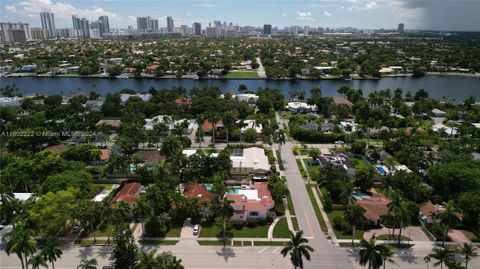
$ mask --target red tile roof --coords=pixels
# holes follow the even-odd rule
[[[192,184],[187,187],[183,193],[185,197],[192,198],[199,198],[203,201],[209,201],[213,199],[214,195],[203,186],[204,185],[198,184]]]
[[[137,154],[141,156],[146,164],[150,164],[155,165],[159,163],[161,161],[166,159],[166,157],[162,155],[161,154],[158,150],[139,150],[134,153],[135,154]]]
[[[59,154],[65,152],[67,150],[68,146],[69,145],[63,144],[59,144],[57,145],[53,145],[46,148],[42,151],[46,151]]]
[[[206,131],[213,130],[213,126],[211,122],[208,120],[204,121],[204,122],[202,126],[202,130]],[[219,128],[217,127],[222,127],[223,125],[223,121],[219,120],[221,121],[218,121],[216,127]]]
[[[356,199],[355,198],[354,203],[360,206],[366,210],[367,211],[363,214],[367,219],[372,221],[375,222],[379,221],[381,216],[389,214],[388,213],[388,209],[387,205],[390,201],[388,198],[382,195],[378,194],[373,194],[371,198],[362,198]]]
[[[141,187],[141,184],[137,182],[132,182],[124,185],[114,198],[112,202],[118,202],[123,201],[131,203],[135,203],[138,201],[139,197],[139,193],[138,193]]]
[[[101,149],[100,152],[101,152],[100,159],[103,161],[107,161],[109,159],[110,155],[110,150],[108,149]]]

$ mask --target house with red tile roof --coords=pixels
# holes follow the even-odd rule
[[[232,218],[233,221],[246,221],[249,219],[259,219],[266,218],[269,210],[273,208],[275,204],[268,188],[267,183],[262,182],[260,183],[255,183],[243,189],[238,190],[238,193],[234,194],[227,194],[225,198],[232,201],[231,207],[232,206],[234,210],[234,214]]]
[[[379,224],[380,220],[381,220],[381,216],[388,214],[388,205],[390,201],[386,196],[379,194],[375,193],[370,196],[355,197],[354,204],[358,205],[366,210],[364,214],[365,218],[369,220],[375,224]]]
[[[213,130],[213,125],[209,120],[205,120],[203,124],[202,125],[202,130],[205,131],[209,131]],[[224,127],[223,123],[224,122],[220,120],[220,121],[217,122],[216,127],[217,129],[222,128]]]
[[[212,193],[206,189],[204,185],[195,183],[186,187],[186,188],[183,193],[184,196],[188,198],[197,198],[199,199],[203,202],[210,202],[214,197],[213,193]]]
[[[143,187],[140,183],[136,182],[131,182],[124,185],[123,186],[118,192],[112,201],[112,206],[115,207],[115,204],[121,201],[125,202],[131,206],[132,207],[134,207],[137,203],[140,197],[140,193],[143,189]]]

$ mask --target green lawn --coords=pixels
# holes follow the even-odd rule
[[[208,240],[198,240],[196,241],[200,244],[198,245],[222,245],[224,244],[223,241],[217,240],[212,241]],[[226,241],[225,244],[226,246],[230,246],[231,245],[231,241]]]
[[[168,74],[167,75],[163,75],[162,78],[177,78],[176,75]]]
[[[313,207],[318,221],[322,230],[323,231],[327,231],[328,229],[326,225],[320,210],[319,206],[316,201],[314,196],[313,193],[312,189],[310,185],[306,185],[307,192],[308,194]]]
[[[394,235],[396,236],[391,236],[390,234],[390,236],[387,234],[382,234],[384,235],[380,235],[376,237],[376,239],[381,240],[398,240],[398,234]],[[401,241],[410,241],[411,239],[407,237],[402,235],[401,237]]]
[[[83,239],[75,241],[75,243],[80,245],[82,247],[88,247],[93,245],[94,240],[92,239]],[[112,244],[113,242],[112,240],[108,241],[109,240],[99,240],[97,239],[95,243],[95,245],[99,245]]]
[[[353,157],[355,158],[351,158],[351,160],[355,166],[356,169],[367,169],[369,168],[367,163],[361,159],[357,158]]]
[[[165,236],[168,237],[180,237],[181,232],[182,228],[182,226],[174,225],[176,226],[172,226],[166,234]]]
[[[279,150],[275,150],[278,163],[279,163],[279,168],[282,172],[284,170],[284,166],[281,154]]]
[[[268,236],[268,231],[269,225],[265,225],[263,226],[257,226],[253,228],[248,228],[250,227],[245,226],[240,230],[234,229],[234,228],[229,231],[233,234],[233,237],[252,238],[267,238]]]
[[[293,228],[295,231],[299,231],[300,230],[299,228],[298,221],[296,217],[291,217]]]
[[[97,237],[112,237],[114,232],[115,226],[114,224],[107,223],[103,223],[100,227],[88,236],[89,237],[93,237],[94,235]]]
[[[343,215],[344,210],[332,210],[326,213],[329,219],[330,223],[332,223],[332,227],[333,225],[333,220],[336,216],[340,216]],[[350,239],[352,238],[352,234],[350,232],[346,233],[343,231],[339,231],[335,230],[335,234],[338,239]],[[363,239],[364,230],[357,229],[355,235],[354,239]]]
[[[272,241],[254,241],[254,245],[257,246],[282,246],[286,245],[286,242]]]
[[[310,159],[303,159],[303,160],[306,165],[311,178],[315,176],[315,175],[319,175],[320,171],[320,165],[310,165],[309,166],[308,161],[312,160]]]
[[[234,71],[230,72],[226,75],[225,74],[225,78],[258,78],[258,73],[255,71]]]
[[[286,218],[282,218],[282,219],[278,221],[274,228],[273,233],[273,237],[276,238],[289,238],[289,233],[288,224]]]
[[[296,162],[299,170],[302,176],[302,177],[304,180],[308,180],[307,172],[306,172],[301,163],[303,161],[300,159],[296,159]]]
[[[289,210],[291,215],[295,215],[295,211],[292,199],[290,193],[289,193],[286,198],[287,198],[288,210]]]
[[[211,225],[202,225],[200,231],[199,237],[216,237],[221,234],[221,228],[214,224],[209,224]]]
[[[141,245],[142,244],[151,245],[175,245],[180,240],[140,240]]]

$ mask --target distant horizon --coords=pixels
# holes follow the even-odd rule
[[[480,32],[480,1],[466,1],[421,0],[417,1],[401,0],[368,1],[360,0],[277,1],[266,1],[248,0],[244,1],[218,0],[153,1],[101,0],[66,1],[52,0],[3,0],[0,4],[0,21],[5,22],[20,22],[28,23],[31,28],[41,27],[40,12],[45,11],[54,12],[56,28],[72,28],[72,14],[92,20],[96,20],[100,16],[105,15],[109,17],[110,29],[126,29],[130,26],[136,29],[136,17],[148,16],[159,20],[159,27],[166,27],[166,16],[172,16],[176,27],[183,25],[191,26],[193,22],[200,22],[203,29],[214,21],[231,22],[235,25],[261,27],[265,24],[269,24],[282,30],[286,27],[295,26],[320,27],[334,29],[349,27],[362,30],[396,30],[398,23],[404,23],[406,31],[476,32]]]

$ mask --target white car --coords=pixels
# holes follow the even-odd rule
[[[200,226],[201,225],[196,224],[195,226],[194,224],[193,231],[193,235],[198,235],[199,234]]]

